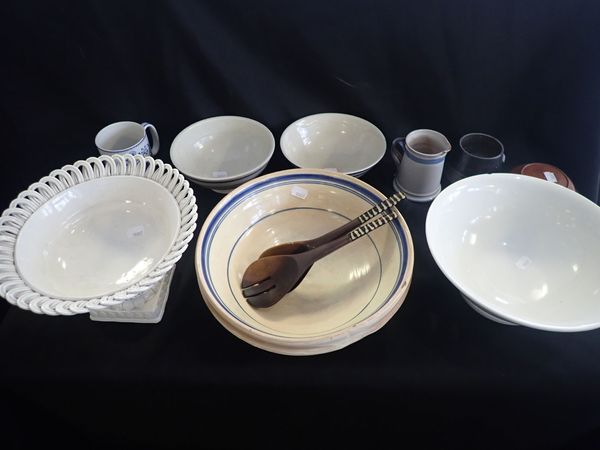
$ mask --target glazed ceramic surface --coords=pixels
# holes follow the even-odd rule
[[[269,129],[262,124],[249,118],[234,116],[219,116],[202,120],[187,127],[178,134],[171,145],[170,154],[172,162],[182,173],[201,186],[222,191],[230,190],[262,172],[274,153],[275,141],[273,136]]]
[[[159,149],[159,137],[156,128],[151,124],[144,122],[140,124],[135,122],[127,121],[122,121],[108,125],[98,132],[95,139],[96,146],[100,154],[111,156],[117,154],[125,155],[128,154],[133,155],[152,156],[156,155]],[[148,131],[152,138],[152,147],[150,144],[147,134]]]
[[[336,113],[323,113],[305,117],[294,122],[285,129],[280,140],[280,146],[285,157],[296,166],[302,168],[333,169],[338,172],[359,177],[381,160],[386,151],[386,141],[384,136],[378,128],[371,123],[361,118],[351,115]]]
[[[564,171],[557,167],[546,163],[535,162],[533,163],[523,164],[511,169],[511,173],[515,173],[534,177],[566,187],[571,190],[576,191],[573,181],[568,177]]]
[[[425,129],[411,131],[405,138],[395,138],[392,144],[391,155],[396,166],[396,172],[393,182],[394,189],[403,192],[409,200],[419,202],[431,201],[441,190],[441,181],[446,155],[451,150],[451,146],[446,137],[437,131]]]
[[[477,308],[501,320],[545,330],[560,331],[579,331],[597,328],[600,324],[600,279],[597,274],[600,263],[600,208],[584,197],[561,186],[528,176],[512,174],[487,174],[465,178],[449,186],[439,194],[430,207],[426,222],[426,234],[429,247],[436,262],[447,277]]]
[[[288,354],[315,354],[339,349],[377,330],[387,322],[404,301],[412,278],[413,250],[410,232],[402,218],[335,252],[315,264],[301,284],[273,307],[260,309],[251,308],[242,295],[240,285],[244,270],[268,247],[281,243],[318,236],[354,218],[385,198],[380,192],[350,176],[316,170],[310,171],[295,169],[266,175],[250,182],[228,194],[212,211],[201,230],[196,251],[196,269],[203,298],[217,319],[233,334],[256,346],[274,352]]]
[[[66,299],[88,298],[109,295],[141,279],[154,268],[170,249],[178,233],[180,222],[178,206],[172,195],[162,186],[150,180],[134,177],[116,176],[96,179],[77,185],[56,195],[33,214],[22,228],[15,245],[15,260],[18,271],[35,290],[49,296]]]
[[[53,171],[18,195],[0,217],[0,294],[11,303],[33,312],[54,315],[69,315],[94,311],[118,305],[150,290],[170,271],[186,249],[196,227],[197,213],[196,198],[183,176],[169,165],[150,157],[116,155],[82,160]]]

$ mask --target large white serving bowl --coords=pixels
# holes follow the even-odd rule
[[[445,188],[431,204],[426,221],[426,237],[433,257],[444,274],[454,284],[473,307],[490,319],[550,331],[581,331],[597,328],[600,324],[600,278],[597,271],[600,266],[600,207],[576,192],[543,180],[521,175],[497,173],[468,177]]]
[[[189,184],[177,170],[151,157],[117,155],[86,159],[54,171],[21,193],[4,212],[0,218],[0,294],[12,303],[35,312],[54,315],[82,313],[113,306],[138,295],[155,285],[178,261],[193,236],[197,217],[195,198]]]
[[[298,168],[330,169],[356,177],[360,177],[381,160],[386,150],[386,140],[382,132],[370,122],[362,118],[351,115],[338,113],[321,113],[308,116],[295,121],[284,130],[280,139],[280,147],[285,157]]]
[[[196,249],[196,269],[201,293],[209,309],[220,323],[234,335],[257,347],[277,353],[293,355],[307,355],[328,352],[342,348],[379,329],[393,316],[405,299],[412,279],[413,253],[411,234],[402,217],[318,261],[298,287],[270,308],[253,308],[243,298],[240,286],[244,270],[265,249],[276,244],[318,236],[360,215],[386,197],[371,186],[350,176],[321,170],[290,169],[262,176],[241,186],[224,197],[209,214],[200,232]]]
[[[220,193],[226,193],[263,172],[274,153],[275,143],[274,136],[266,126],[252,119],[236,116],[218,116],[202,120],[188,126],[177,135],[170,148],[170,156],[174,165],[192,182]]]

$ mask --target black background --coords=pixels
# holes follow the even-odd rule
[[[2,146],[1,203],[3,209],[24,188],[56,168],[96,154],[93,136],[106,124],[120,120],[149,121],[157,127],[162,142],[159,157],[170,163],[168,148],[179,130],[205,117],[227,114],[251,117],[267,125],[278,140],[284,128],[299,117],[320,112],[341,112],[358,115],[376,124],[389,141],[416,128],[433,128],[445,134],[456,149],[460,135],[477,130],[495,135],[506,145],[507,167],[538,160],[559,166],[570,176],[581,194],[597,202],[600,183],[600,5],[594,1],[433,1],[84,1],[74,2],[6,2],[0,5]],[[259,350],[234,337],[215,321],[200,297],[193,264],[194,239],[176,269],[164,319],[157,325],[95,323],[85,315],[53,318],[24,311],[5,302],[0,307],[0,447],[21,448],[53,444],[77,448],[292,447],[388,446],[425,448],[600,448],[600,335],[597,331],[563,334],[500,325],[483,318],[468,307],[432,261],[423,232],[428,205],[405,202],[400,208],[413,234],[415,261],[413,283],[403,307],[380,331],[344,349],[313,357],[287,357]],[[362,180],[391,195],[394,169],[389,153]],[[198,187],[199,226],[222,195]],[[277,148],[266,172],[292,167]]]

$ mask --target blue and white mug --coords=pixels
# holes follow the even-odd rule
[[[155,156],[159,149],[159,138],[156,128],[151,124],[145,122],[141,123],[126,121],[111,123],[98,132],[95,139],[95,144],[100,154],[105,155],[125,154],[149,156]],[[149,132],[152,142],[151,147],[147,132]]]
[[[404,193],[409,200],[424,202],[432,200],[441,190],[441,179],[446,155],[451,149],[451,145],[446,137],[437,131],[426,129],[419,129],[410,132],[407,136],[394,139],[391,148],[391,154],[397,169],[394,178],[393,185],[395,189]]]

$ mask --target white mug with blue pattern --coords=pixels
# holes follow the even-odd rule
[[[405,137],[396,138],[392,143],[391,152],[396,168],[393,185],[396,190],[404,193],[409,200],[420,202],[431,201],[441,190],[441,180],[446,154],[451,150],[451,146],[447,138],[442,134],[436,131],[427,129],[419,129],[411,132]]]
[[[145,122],[141,123],[129,121],[122,121],[108,125],[98,132],[95,139],[95,143],[99,153],[103,155],[128,154],[132,155],[153,156],[159,151],[159,138],[156,128],[151,124]],[[152,142],[151,147],[147,132],[149,132]]]

